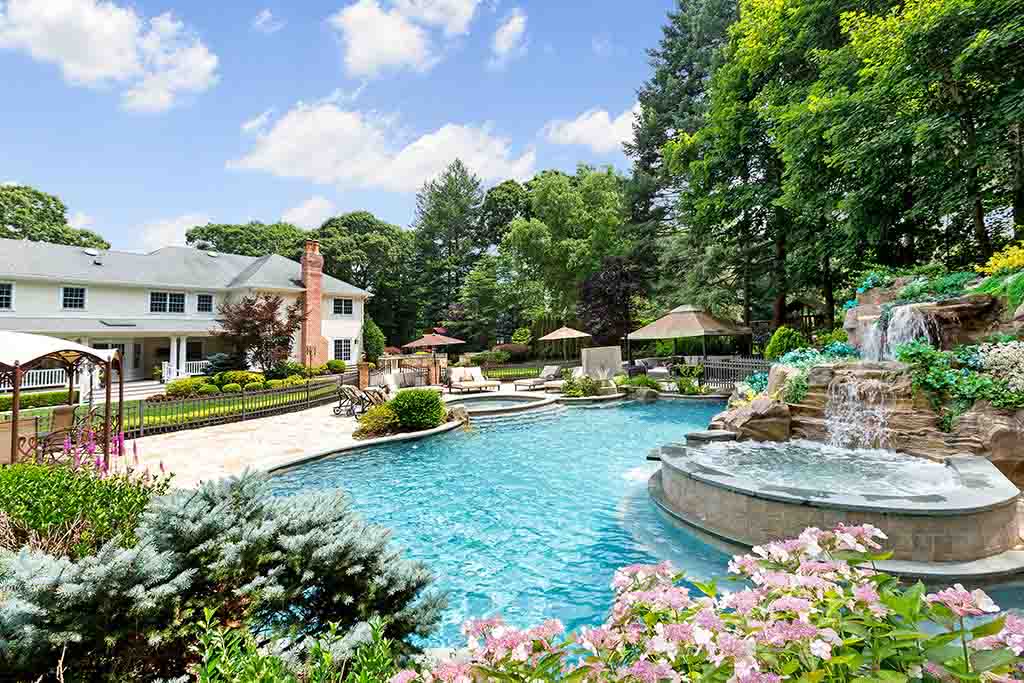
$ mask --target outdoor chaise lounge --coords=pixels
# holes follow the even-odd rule
[[[560,392],[564,384],[564,380],[555,380],[546,382],[543,385],[545,392]],[[574,379],[578,379],[584,376],[584,371],[582,367],[577,367],[572,370],[571,377]]]
[[[514,391],[524,390],[531,391],[531,390],[542,389],[547,382],[553,381],[558,379],[560,371],[559,366],[551,365],[544,366],[537,378],[515,380],[514,385]]]
[[[483,375],[482,371],[480,367],[455,367],[450,369],[450,390],[464,392],[475,391],[484,391],[489,389],[500,390],[500,382],[486,379]]]

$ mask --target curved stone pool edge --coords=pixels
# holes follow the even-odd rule
[[[733,548],[743,548],[772,539],[795,536],[806,526],[830,527],[841,521],[847,523],[870,522],[890,533],[890,540],[899,539],[910,552],[909,557],[877,563],[881,570],[909,578],[919,578],[928,582],[968,582],[978,585],[986,585],[1024,574],[1024,550],[1014,549],[1012,541],[984,557],[934,561],[935,542],[940,551],[969,544],[972,536],[983,544],[989,543],[975,517],[995,514],[1001,533],[1010,533],[1016,542],[1018,491],[1008,482],[997,482],[987,504],[975,498],[966,505],[967,514],[962,516],[954,506],[918,501],[920,509],[913,512],[880,508],[875,502],[873,511],[850,500],[847,507],[836,504],[831,508],[821,501],[802,496],[795,490],[761,492],[756,482],[724,474],[728,482],[721,482],[722,472],[688,472],[678,458],[664,458],[661,469],[649,479],[648,490],[653,502],[676,522]],[[992,475],[992,471],[1005,480],[991,464],[963,455],[955,464],[964,479],[979,487],[983,482],[979,477]],[[739,530],[745,521],[754,522],[763,537],[753,538]],[[683,497],[679,486],[687,482],[701,491],[690,491]],[[790,513],[790,530],[784,521],[786,512]],[[670,476],[669,487],[665,485],[665,472]],[[927,549],[930,559],[920,559]]]

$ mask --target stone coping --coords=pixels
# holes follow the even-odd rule
[[[617,394],[583,397],[573,397],[557,396],[554,400],[561,404],[570,406],[575,405],[598,405],[618,401],[627,397],[628,393],[615,393]]]
[[[526,412],[552,405],[558,402],[558,398],[550,396],[538,396],[522,395],[518,396],[505,392],[474,396],[466,396],[458,395],[444,398],[446,406],[461,406],[467,408],[471,418],[475,416],[496,416]],[[469,410],[469,404],[482,405],[489,400],[516,401],[522,404],[517,406],[507,406],[488,408],[478,408],[474,406],[474,410]]]
[[[964,455],[945,458],[945,464],[955,470],[961,479],[961,486],[953,490],[924,495],[836,493],[761,483],[752,479],[699,464],[687,457],[685,447],[667,446],[662,449],[662,466],[677,470],[694,479],[713,486],[756,498],[812,507],[877,513],[897,512],[902,515],[915,516],[954,516],[987,511],[1014,504],[1021,493],[996,467],[982,457]]]
[[[673,392],[658,392],[658,399],[691,401],[700,402],[727,403],[729,395],[713,394],[707,394],[693,395],[681,394]]]
[[[394,435],[365,440],[358,443],[303,454],[286,462],[267,468],[266,473],[275,474],[314,461],[341,454],[393,443],[417,440],[439,434],[446,433],[463,426],[462,422],[452,421],[428,430]]]
[[[892,560],[876,562],[875,566],[881,571],[907,579],[946,583],[958,582],[976,585],[986,585],[1024,575],[1024,550],[1010,550],[983,559],[961,562],[922,562],[906,560]],[[653,503],[674,522],[706,543],[726,554],[734,555],[748,552],[751,547],[721,535],[674,509],[666,497],[662,485],[660,469],[648,480],[648,491]]]

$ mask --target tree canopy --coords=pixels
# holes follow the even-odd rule
[[[109,249],[111,245],[97,233],[84,229],[71,227],[68,223],[66,205],[56,196],[25,185],[0,185],[0,238],[25,240],[101,249]]]
[[[308,233],[293,225],[283,222],[268,224],[256,221],[243,224],[210,224],[190,228],[185,235],[187,244],[196,248],[246,256],[262,256],[274,253],[289,257],[300,248]]]

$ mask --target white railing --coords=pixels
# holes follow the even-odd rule
[[[25,372],[22,377],[21,384],[21,389],[35,389],[53,387],[66,387],[68,380],[66,370],[59,368],[54,369],[36,369]],[[13,391],[13,385],[8,382],[0,380],[0,392],[9,392]],[[77,384],[77,376],[75,379]]]
[[[210,364],[208,360],[203,360],[199,361],[187,361],[185,370],[188,375],[193,376],[205,374]]]

